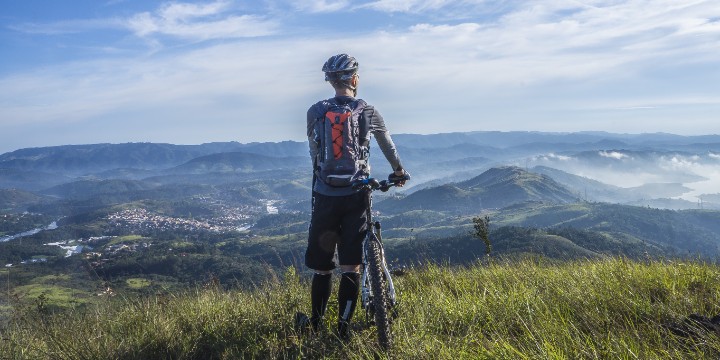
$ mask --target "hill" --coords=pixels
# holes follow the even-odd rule
[[[523,202],[536,201],[555,203],[568,203],[577,201],[577,196],[547,176],[526,171],[518,167],[510,166],[492,168],[473,178],[462,182],[442,185],[417,191],[401,199],[389,199],[380,203],[379,208],[389,213],[417,210],[449,211],[467,214],[477,212],[483,209],[500,208]]]
[[[0,189],[0,212],[21,209],[27,208],[29,206],[35,205],[44,201],[48,201],[50,200],[40,195],[17,189]]]
[[[296,156],[290,157],[274,157],[242,152],[225,152],[203,156],[193,159],[183,164],[172,168],[165,171],[165,173],[172,174],[195,174],[218,173],[248,172],[253,171],[282,171],[302,167],[310,167],[310,161],[308,157],[300,157]]]
[[[44,194],[58,196],[63,198],[76,199],[88,199],[99,195],[108,194],[114,194],[143,191],[155,188],[156,184],[133,180],[81,180],[56,186],[43,191]]]
[[[0,188],[15,188],[32,191],[68,192],[72,186],[89,188],[88,197],[95,192],[86,180],[147,180],[151,182],[170,183],[222,184],[249,180],[244,176],[264,172],[263,179],[275,180],[279,178],[295,180],[287,171],[292,168],[307,168],[307,143],[284,141],[275,143],[255,143],[243,144],[234,142],[193,145],[181,145],[149,143],[103,144],[72,145],[22,149],[0,155]],[[57,186],[78,182],[63,188]]]
[[[28,191],[36,191],[69,182],[74,181],[75,177],[62,174],[31,170],[26,170],[0,167],[0,188],[9,189],[20,189]]]
[[[119,168],[136,168],[147,169],[167,167],[180,164],[198,156],[207,154],[209,150],[204,150],[202,146],[187,146],[167,144],[145,143],[129,143],[125,144],[104,144],[72,145],[38,148],[22,149],[0,155],[0,167],[38,171],[72,173],[86,173],[104,171]]]
[[[470,235],[473,227],[472,218],[479,214],[489,216],[493,256],[512,258],[526,254],[534,254],[553,259],[595,258],[609,256],[624,256],[632,259],[657,258],[699,258],[715,261],[720,255],[720,212],[713,210],[671,210],[615,204],[584,202],[561,204],[534,202],[525,202],[499,209],[486,209],[475,214],[465,215],[447,211],[417,210],[383,215],[384,235],[388,255],[402,263],[424,262],[429,260],[446,261],[455,264],[466,264],[485,254],[485,245]]]
[[[283,276],[249,291],[224,291],[212,286],[172,296],[161,294],[144,299],[118,298],[92,307],[51,314],[43,302],[16,317],[12,325],[1,330],[0,352],[12,358],[53,359],[85,358],[90,359],[155,359],[288,358],[365,359],[383,358],[404,359],[546,359],[555,358],[594,359],[617,358],[707,359],[720,357],[720,341],[716,302],[720,295],[720,283],[715,281],[719,268],[715,265],[687,262],[635,262],[619,259],[554,264],[541,261],[524,261],[463,268],[435,267],[406,269],[403,276],[395,277],[401,303],[400,315],[393,324],[395,343],[388,353],[379,353],[374,329],[366,322],[360,308],[355,315],[354,337],[347,343],[340,342],[333,332],[337,306],[331,306],[319,334],[302,336],[292,326],[295,312],[309,309],[309,284],[305,276],[299,277],[291,267]]]
[[[79,145],[70,145],[21,149],[0,155],[0,169],[9,169],[31,172],[59,173],[67,175],[82,175],[112,171],[116,169],[129,169],[135,173],[150,170],[164,169],[180,165],[198,157],[219,153],[243,151],[245,153],[273,157],[287,157],[307,153],[307,145],[300,142],[285,141],[277,143],[259,143],[241,144],[236,142],[216,143],[209,143],[198,145],[180,145],[157,143],[95,144]]]

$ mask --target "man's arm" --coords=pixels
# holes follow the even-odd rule
[[[389,132],[386,127],[382,116],[373,106],[369,106],[364,109],[365,120],[369,122],[371,132],[376,139],[378,145],[397,176],[401,176],[405,173],[398,152]]]
[[[314,131],[315,123],[317,120],[315,105],[308,110],[307,115],[307,134],[309,146],[309,151],[311,159],[313,166],[313,171],[315,171],[317,157],[319,150],[319,145],[316,141]]]

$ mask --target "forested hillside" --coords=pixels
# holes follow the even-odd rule
[[[118,295],[133,298],[197,287],[215,279],[226,289],[250,289],[291,265],[302,270],[311,205],[311,173],[306,142],[218,143],[195,145],[151,144],[147,143],[78,145],[17,150],[0,156],[0,274],[8,290],[0,293],[0,319],[9,319],[16,310],[43,301],[43,306],[54,311],[98,304]],[[398,150],[413,178],[405,187],[374,195],[375,218],[382,222],[387,257],[394,269],[425,264],[469,265],[488,256],[495,261],[518,261],[529,258],[551,261],[596,260],[619,256],[634,260],[667,259],[717,261],[720,250],[720,198],[713,175],[720,164],[720,150],[714,137],[687,137],[662,134],[632,136],[601,133],[558,134],[525,132],[481,132],[469,133],[395,136]],[[488,244],[471,235],[475,218],[489,218]],[[373,176],[384,178],[390,171],[377,148],[372,149]]]

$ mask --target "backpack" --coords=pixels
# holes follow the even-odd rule
[[[358,99],[346,104],[340,104],[332,99],[325,102],[326,110],[323,118],[316,119],[314,126],[315,141],[319,144],[318,153],[315,162],[315,177],[331,187],[346,187],[351,185],[353,181],[367,177],[369,173],[368,159],[369,155],[369,125],[362,115],[363,111],[368,104],[364,101]]]

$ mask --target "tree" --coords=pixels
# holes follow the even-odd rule
[[[472,235],[477,238],[484,242],[486,251],[485,252],[488,258],[490,256],[492,249],[492,245],[489,236],[489,222],[490,224],[489,216],[485,215],[484,217],[478,216],[472,218],[473,224],[473,230]]]

